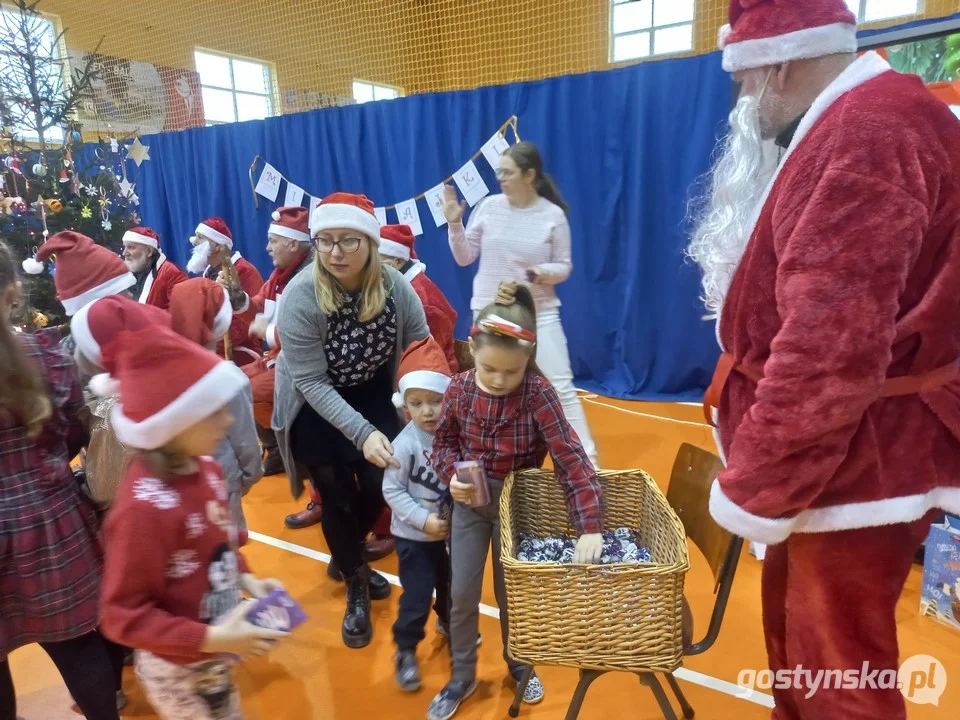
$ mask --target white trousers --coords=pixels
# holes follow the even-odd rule
[[[559,308],[537,310],[537,365],[556,390],[560,398],[566,418],[578,435],[587,455],[596,468],[600,469],[596,446],[587,422],[583,406],[578,396],[574,381],[567,342],[561,322]]]

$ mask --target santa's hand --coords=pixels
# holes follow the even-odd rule
[[[266,338],[269,323],[265,316],[260,315],[256,318],[250,326],[249,334],[252,336],[262,339]]]
[[[451,478],[449,486],[451,495],[455,501],[466,504],[472,500],[474,491],[473,485],[459,482],[456,475]]]
[[[600,533],[582,534],[576,544],[574,556],[574,562],[580,564],[595,564],[599,563],[602,555],[603,545],[603,539]]]
[[[255,604],[255,599],[242,602],[227,615],[221,623],[209,627],[200,649],[202,653],[211,654],[223,653],[241,656],[261,655],[270,649],[276,641],[289,635],[289,633],[268,628],[259,627],[249,622],[247,615]]]
[[[366,459],[371,463],[378,467],[383,468],[391,467],[400,468],[400,464],[394,457],[392,445],[385,435],[378,431],[374,431],[363,444],[362,450]]]
[[[264,579],[258,578],[254,575],[250,573],[244,573],[241,578],[241,588],[250,596],[257,599],[264,597],[276,590],[283,590],[284,587],[281,581],[272,578]]]

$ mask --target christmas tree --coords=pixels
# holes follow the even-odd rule
[[[46,237],[63,230],[75,230],[92,238],[96,242],[119,252],[124,232],[138,223],[136,208],[138,201],[126,173],[125,148],[112,137],[85,144],[79,127],[70,121],[79,105],[86,98],[97,75],[94,51],[83,66],[70,70],[69,60],[62,51],[64,34],[56,35],[50,22],[38,11],[39,1],[15,0],[16,9],[4,9],[0,16],[0,172],[4,177],[0,189],[0,237],[10,246],[18,260],[30,259]],[[55,261],[39,275],[23,275],[24,298],[14,311],[13,322],[26,331],[66,322],[65,312],[57,300],[53,283]]]

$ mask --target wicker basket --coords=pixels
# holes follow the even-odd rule
[[[569,520],[563,491],[552,472],[538,471],[522,472],[506,480],[500,501],[502,557],[509,608],[509,650],[514,659],[534,665],[555,665],[602,671],[671,672],[680,667],[682,654],[681,611],[684,577],[690,565],[684,528],[653,479],[643,471],[607,472],[599,474],[604,496],[606,530],[625,526],[639,532],[654,561],[601,566],[517,561],[520,532],[539,536],[575,534]]]

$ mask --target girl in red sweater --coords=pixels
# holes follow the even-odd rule
[[[221,469],[210,456],[233,422],[225,405],[249,383],[242,371],[165,327],[120,334],[103,352],[103,366],[116,378],[112,381],[95,378],[90,387],[115,392],[118,380],[120,401],[111,416],[116,434],[126,446],[146,451],[132,459],[104,526],[106,558],[102,600],[102,631],[116,642],[137,649],[137,674],[151,703],[162,718],[185,720],[237,719],[242,717],[237,690],[230,676],[230,656],[261,654],[283,633],[254,626],[245,618],[253,601],[243,601],[242,591],[258,599],[281,585],[275,580],[260,580],[250,574],[237,548],[237,531],[227,507],[227,492]]]

